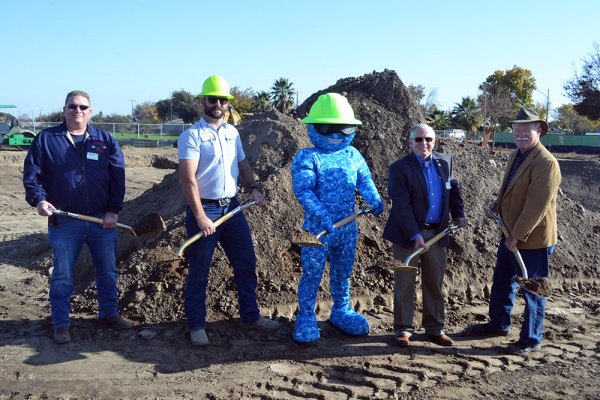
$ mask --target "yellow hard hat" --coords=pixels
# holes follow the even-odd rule
[[[230,100],[234,98],[230,93],[230,87],[226,80],[222,77],[218,75],[212,75],[205,80],[202,86],[202,92],[197,96],[202,97],[212,96],[219,97],[224,97]]]
[[[327,93],[319,96],[312,106],[307,117],[303,118],[301,122],[307,124],[335,124],[362,125],[361,121],[355,118],[353,110],[346,97],[343,96],[337,93]]]

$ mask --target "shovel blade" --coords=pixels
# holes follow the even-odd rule
[[[166,230],[166,223],[158,213],[153,213],[145,216],[138,223],[133,226],[134,231],[137,236],[141,236],[147,234],[162,232]]]
[[[548,278],[516,278],[515,280],[523,290],[526,290],[541,297],[548,298],[551,294],[552,290],[550,282]]]
[[[310,247],[322,247],[323,245],[318,239],[307,231],[297,231],[292,235],[291,243],[301,246]]]

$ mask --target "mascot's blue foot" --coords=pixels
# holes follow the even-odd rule
[[[316,314],[305,316],[297,316],[294,327],[293,338],[294,341],[301,344],[311,344],[317,342],[320,338],[320,333],[317,325]]]
[[[348,306],[347,308],[341,309],[332,309],[330,317],[330,323],[347,334],[355,336],[367,335],[370,331],[370,327],[367,319],[362,315],[358,313]]]

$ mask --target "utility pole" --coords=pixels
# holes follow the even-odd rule
[[[135,100],[133,99],[129,99],[130,102],[131,100],[131,117],[133,121],[134,119],[134,104]]]

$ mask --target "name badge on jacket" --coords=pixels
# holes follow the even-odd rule
[[[98,153],[96,153],[88,152],[86,156],[87,159],[90,160],[96,160],[96,162],[99,158],[99,157]]]

